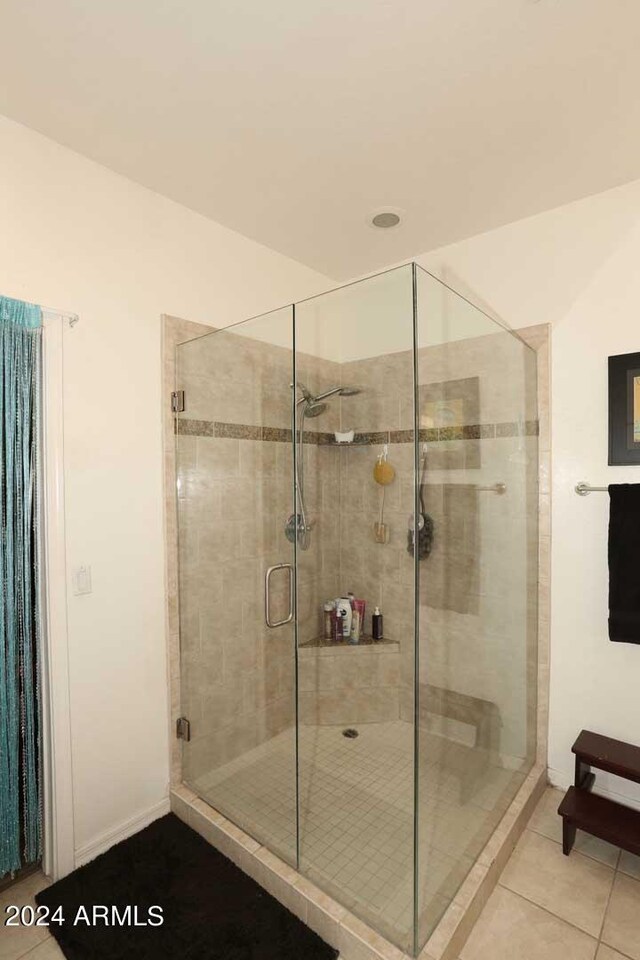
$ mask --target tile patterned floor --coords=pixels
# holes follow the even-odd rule
[[[49,885],[49,881],[42,874],[38,872],[7,888],[0,895],[0,960],[17,960],[22,957],[31,960],[64,960],[64,956],[46,927],[25,926],[13,927],[5,927],[6,907],[11,904],[35,906],[34,897],[37,892]]]
[[[300,859],[306,876],[405,950],[412,937],[414,744],[412,726],[401,721],[358,725],[359,737],[344,739],[341,727],[300,727]],[[424,942],[474,862],[522,779],[514,772],[494,768],[466,794],[461,788],[460,769],[466,769],[454,743],[426,734],[421,737],[419,837],[422,917],[421,934]],[[246,831],[295,863],[296,813],[293,731],[286,731],[227,765],[190,783],[192,788]]]
[[[545,793],[460,956],[460,960],[613,960],[640,960],[640,859],[579,831],[572,855],[564,857],[561,846],[561,821],[556,812],[563,793],[550,788]]]

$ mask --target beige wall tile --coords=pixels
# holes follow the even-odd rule
[[[263,846],[256,855],[260,863],[259,871],[256,876],[257,881],[270,893],[306,924],[309,901],[302,891],[296,887],[295,882],[297,875],[295,871]]]
[[[346,960],[405,960],[405,956],[401,950],[390,943],[361,921],[347,913],[341,921],[340,925],[338,949],[340,950],[340,957]]]
[[[344,907],[338,903],[305,878],[296,873],[295,886],[307,901],[306,914],[306,922],[319,936],[332,946],[338,948],[340,944],[340,925],[347,912]]]

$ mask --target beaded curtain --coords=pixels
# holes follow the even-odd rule
[[[40,508],[39,495],[42,329],[42,310],[37,306],[8,298],[0,297],[0,746],[0,877],[41,858],[41,786],[39,669],[40,647]]]

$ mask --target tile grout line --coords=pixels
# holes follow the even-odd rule
[[[594,935],[577,926],[576,924],[557,915],[547,908],[519,893],[507,886],[499,880],[497,886],[541,910],[563,923],[591,939],[599,946],[600,942]]]
[[[48,932],[47,934],[41,941],[30,948],[24,953],[18,955],[14,960],[24,960],[24,958],[28,958],[33,952],[37,950],[45,943],[49,940],[54,940],[57,946],[57,942],[51,933]],[[62,954],[61,949],[58,945],[58,948]]]
[[[616,866],[606,905],[600,929],[598,940],[599,945],[603,943],[602,938],[608,912],[612,897],[616,879],[618,872],[617,866]],[[617,860],[620,861],[620,855]]]
[[[613,866],[577,849],[573,848],[571,852],[576,855],[588,860],[595,862],[609,869],[613,872],[617,872],[617,867]],[[556,844],[558,846],[562,847],[562,842],[554,839],[527,826],[525,832],[535,833],[536,835]]]
[[[580,850],[573,850],[572,852],[603,866],[608,867],[612,870],[613,874],[611,885],[608,895],[602,921],[597,939],[597,950],[602,945],[612,949],[602,938],[605,924],[614,889],[617,876],[628,876],[620,867],[623,851],[621,848],[617,848],[617,854],[614,867]],[[549,840],[561,847],[561,842],[544,834],[532,827],[526,827],[529,831],[539,836]],[[573,927],[579,930],[582,928],[577,927],[572,923],[547,910],[547,912]],[[500,881],[499,885],[513,893],[517,893]],[[628,960],[633,960],[619,950],[618,952]],[[532,901],[528,901],[543,909],[547,909]],[[526,900],[529,899],[520,894],[516,894]]]
[[[618,872],[618,864],[620,860],[622,851],[618,847],[618,855],[616,859],[616,866],[613,866],[581,850],[578,850],[574,848],[572,852],[602,865],[611,869],[615,872]],[[534,834],[555,843],[559,846],[562,846],[562,841],[549,836],[531,827],[527,826],[525,829]]]

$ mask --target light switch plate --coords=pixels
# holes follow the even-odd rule
[[[73,591],[75,596],[90,594],[92,591],[91,566],[82,564],[74,570],[73,577]]]

